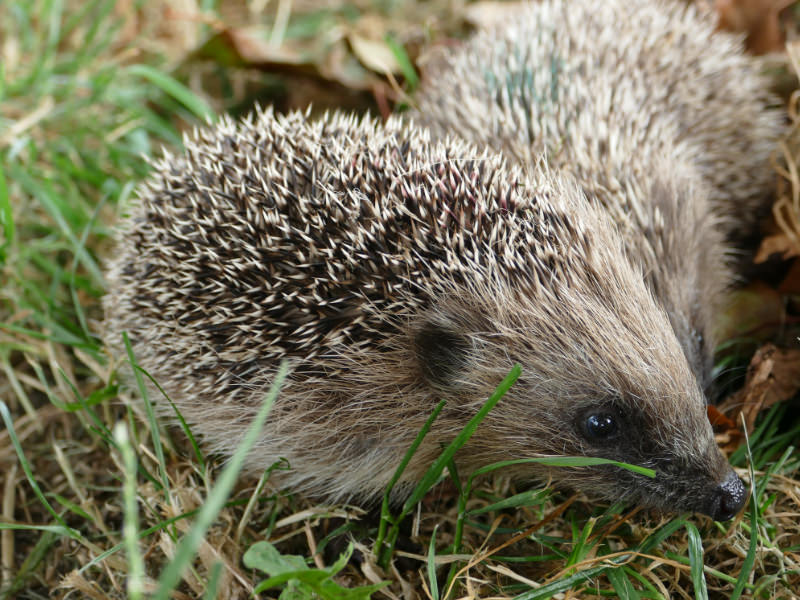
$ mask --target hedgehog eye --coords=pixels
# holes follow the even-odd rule
[[[620,434],[620,420],[617,414],[612,411],[603,411],[593,412],[583,417],[581,424],[581,429],[584,436],[589,440],[595,442],[606,442],[614,439]]]
[[[471,345],[468,338],[448,328],[432,323],[428,323],[417,333],[414,339],[415,352],[425,379],[431,384],[438,387],[451,388],[456,380],[467,366]]]

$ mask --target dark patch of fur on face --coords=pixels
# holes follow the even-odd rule
[[[437,389],[450,390],[456,385],[460,375],[466,368],[470,361],[473,348],[470,339],[462,334],[451,324],[440,321],[431,320],[423,324],[416,333],[413,340],[414,353],[418,360],[419,366],[425,380],[433,387]]]
[[[573,419],[574,434],[582,439],[581,454],[615,460],[656,470],[656,478],[651,478],[614,466],[598,466],[589,468],[584,476],[591,472],[597,481],[596,492],[610,499],[621,499],[657,509],[674,510],[676,506],[708,514],[713,504],[716,491],[730,471],[729,465],[712,446],[713,452],[688,456],[675,456],[665,442],[654,435],[660,425],[636,403],[625,402],[616,398],[577,410]],[[591,414],[613,415],[617,422],[617,431],[608,439],[593,439],[585,433],[584,421]]]
[[[652,432],[656,426],[647,417],[640,406],[633,402],[628,403],[615,396],[604,401],[600,400],[595,404],[579,408],[574,412],[572,422],[575,436],[580,439],[582,444],[581,451],[586,455],[639,464],[637,460],[641,462],[659,451]],[[613,434],[606,437],[593,437],[587,429],[587,420],[593,416],[609,417],[614,421],[615,427]]]

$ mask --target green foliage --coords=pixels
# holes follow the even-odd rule
[[[606,574],[620,600],[638,600],[641,596],[634,586],[624,568],[618,568],[614,569],[609,569]]]
[[[137,480],[136,456],[130,441],[126,427],[122,422],[118,422],[114,429],[114,437],[121,452],[124,466],[123,501],[124,522],[123,527],[123,538],[130,568],[127,584],[127,589],[130,600],[141,600],[143,592],[143,582],[145,570],[143,556],[138,545],[138,512],[136,492]]]
[[[412,94],[419,84],[419,77],[404,47],[391,35],[387,35],[385,41],[402,71],[403,76],[406,81],[407,93]]]
[[[108,212],[115,205],[124,206],[136,182],[150,169],[142,157],[162,143],[180,146],[179,124],[197,122],[211,115],[206,103],[155,65],[133,64],[119,56],[126,49],[113,46],[123,20],[116,16],[114,0],[93,0],[81,5],[52,1],[0,3],[0,39],[13,38],[17,61],[5,62],[0,87],[0,259],[4,277],[3,293],[0,299],[0,330],[90,352],[93,358],[102,358],[102,347],[92,332],[91,321],[97,318],[97,299],[103,294],[104,282],[98,250],[110,237]],[[0,355],[20,348],[3,338],[0,342]]]
[[[225,504],[244,463],[246,457],[260,435],[264,424],[288,372],[288,367],[284,361],[279,368],[268,393],[257,414],[248,427],[244,437],[217,480],[215,487],[210,492],[198,514],[194,524],[188,533],[179,543],[174,557],[167,565],[160,577],[158,589],[153,600],[167,600],[180,579],[182,571],[192,562],[207,531]]]
[[[63,517],[50,503],[45,496],[37,482],[34,476],[33,470],[23,450],[15,429],[10,413],[6,404],[0,399],[0,417],[4,423],[15,451],[30,484],[38,500],[47,510],[59,525],[55,527],[51,526],[45,527],[45,531],[57,532],[70,537],[75,538],[79,537],[79,533],[68,526]],[[5,526],[14,530],[20,527],[16,525]],[[35,529],[42,529],[42,526],[36,526]]]
[[[459,492],[458,501],[459,508],[454,539],[448,551],[455,553],[462,552],[461,545],[467,518],[493,511],[540,505],[546,500],[549,494],[547,490],[532,490],[503,499],[475,511],[467,511],[467,506],[472,494],[475,482],[480,477],[512,465],[536,463],[554,467],[571,468],[601,465],[613,465],[649,477],[657,477],[656,472],[650,469],[606,459],[587,457],[557,457],[522,459],[498,462],[479,469],[470,475],[463,486],[458,475],[454,459],[456,452],[464,446],[477,429],[480,423],[504,396],[521,374],[521,367],[516,364],[478,412],[432,464],[406,501],[397,515],[391,515],[389,499],[393,488],[444,406],[444,401],[440,402],[426,422],[402,460],[384,494],[380,524],[374,547],[378,557],[378,564],[386,569],[392,557],[401,522],[422,498],[442,477],[445,467],[449,472],[452,480]],[[593,551],[599,542],[599,538],[589,539],[596,521],[589,519],[580,530],[573,529],[572,551],[563,557],[567,566],[577,564]],[[435,547],[433,538],[428,549],[427,572],[431,595],[436,599],[440,595],[434,562]],[[447,577],[445,597],[451,594],[459,565],[457,561],[452,563]],[[563,589],[559,585],[554,590],[570,589],[572,584]],[[581,581],[577,579],[568,578],[570,582]],[[606,567],[601,567],[598,573],[605,571]]]
[[[0,240],[0,268],[5,264],[9,249],[14,244],[15,234],[13,214],[4,174],[0,166],[0,232],[3,236]]]
[[[440,597],[435,563],[436,551],[436,536],[438,525],[434,527],[429,544],[426,565],[429,589],[432,600],[439,600]]]
[[[515,365],[510,372],[476,414],[470,420],[456,437],[443,451],[425,473],[403,505],[399,514],[394,516],[389,513],[389,499],[393,486],[399,479],[408,463],[437,416],[444,406],[443,402],[438,405],[409,449],[386,490],[382,507],[380,528],[375,545],[379,554],[379,564],[385,568],[389,563],[399,531],[400,524],[422,498],[440,479],[444,470],[452,460],[456,452],[472,437],[480,423],[511,387],[521,374],[521,366]],[[384,546],[384,534],[387,523],[391,525]]]
[[[750,582],[750,574],[755,563],[760,534],[759,529],[759,522],[763,519],[759,514],[758,500],[756,494],[756,485],[751,483],[750,496],[749,513],[750,519],[749,523],[750,527],[750,543],[745,557],[743,566],[736,581],[730,600],[738,600]],[[751,482],[756,482],[755,473],[751,457],[749,465]],[[748,454],[750,453],[750,442],[748,438],[746,446]]]
[[[702,539],[699,531],[694,523],[687,522],[685,527],[688,534],[689,546],[689,557],[691,568],[691,578],[694,586],[695,598],[698,600],[708,600],[708,595],[707,586],[703,570],[704,564]]]
[[[279,596],[280,600],[310,600],[315,597],[325,600],[365,600],[371,597],[372,593],[386,586],[388,582],[352,588],[346,588],[339,584],[332,578],[346,566],[353,552],[352,543],[332,566],[322,569],[308,567],[304,557],[295,555],[282,555],[273,545],[266,541],[262,541],[251,546],[242,558],[245,566],[265,573],[270,577],[257,585],[254,591],[257,594],[274,587],[285,586]]]

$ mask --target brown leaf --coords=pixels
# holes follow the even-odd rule
[[[740,424],[743,415],[748,433],[752,432],[758,414],[776,404],[793,398],[800,390],[800,350],[788,349],[780,349],[769,343],[758,350],[751,361],[743,389],[729,397],[719,409],[735,416],[735,421]]]
[[[259,26],[252,27],[227,28],[211,38],[199,51],[200,56],[213,58],[217,63],[256,68],[264,71],[312,77],[324,81],[335,82],[354,90],[372,90],[384,83],[379,77],[362,66],[349,50],[345,38],[334,30],[312,41],[304,40],[284,40],[279,44],[271,43],[270,30]]]
[[[715,433],[715,440],[718,446],[727,454],[732,453],[742,442],[744,435],[738,428],[736,423],[719,410],[715,405],[707,405],[707,414]]]
[[[736,32],[741,32],[747,35],[746,42],[748,49],[755,54],[763,54],[771,52],[779,52],[783,50],[785,41],[780,24],[780,12],[792,4],[795,0],[715,0],[715,8],[719,16],[719,24],[720,28]]]
[[[781,232],[770,235],[764,238],[754,259],[754,263],[762,263],[769,259],[772,255],[779,254],[785,260],[793,257],[800,256],[800,245],[797,240],[788,236],[785,232]]]
[[[398,74],[402,71],[401,67],[396,58],[394,53],[388,45],[381,40],[372,39],[353,33],[348,36],[350,44],[355,55],[363,65],[371,70],[381,74]]]
[[[736,423],[719,410],[715,405],[707,405],[707,415],[711,424],[715,429],[719,428],[724,430],[727,429],[736,429]]]

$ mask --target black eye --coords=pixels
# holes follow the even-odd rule
[[[618,432],[618,420],[615,415],[607,412],[592,413],[586,417],[584,423],[584,430],[587,438],[598,441],[612,439]]]

